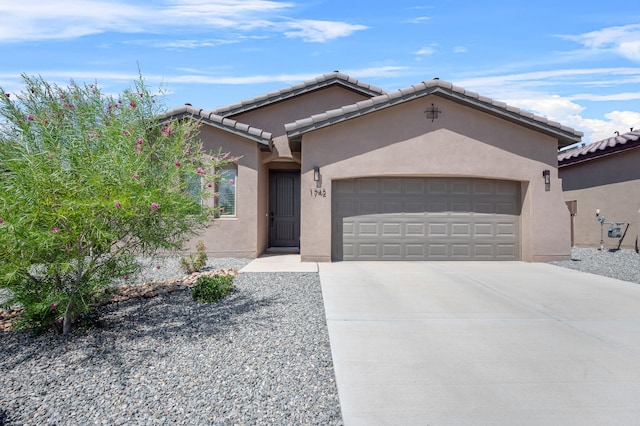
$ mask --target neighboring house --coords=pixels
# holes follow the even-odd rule
[[[299,250],[303,261],[359,260],[510,260],[543,261],[570,257],[570,237],[566,208],[557,174],[557,149],[580,141],[583,133],[436,79],[389,93],[336,72],[227,107],[207,111],[187,105],[167,111],[165,119],[192,118],[203,122],[201,137],[207,148],[223,150],[242,157],[236,168],[226,171],[231,179],[217,191],[229,193],[225,202],[233,201],[235,206],[225,206],[226,213],[201,235],[211,255],[257,257],[270,249]]]
[[[565,200],[573,211],[572,223],[573,245],[580,247],[600,247],[601,227],[596,214],[597,209],[605,218],[605,222],[618,222],[630,224],[620,248],[635,248],[639,229],[640,191],[640,130],[632,131],[627,133],[569,150],[558,153],[559,175],[562,180]],[[604,224],[604,248],[617,248],[620,238],[608,238],[609,225]],[[621,232],[627,228],[623,224]]]

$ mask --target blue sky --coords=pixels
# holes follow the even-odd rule
[[[229,104],[337,70],[389,91],[437,77],[478,93],[542,115],[585,132],[584,143],[599,140],[640,127],[640,3],[636,0],[583,1],[565,0],[527,2],[486,0],[390,1],[309,0],[273,1],[247,0],[4,0],[0,1],[0,85],[7,93],[21,90],[20,74],[38,75],[62,85],[71,79],[91,83],[97,80],[104,91],[116,93],[131,84],[140,69],[149,86],[156,88],[162,84],[168,92],[165,100],[167,108],[188,103],[206,109]]]

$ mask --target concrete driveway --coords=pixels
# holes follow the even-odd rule
[[[319,269],[338,388],[345,425],[640,425],[640,285],[625,282],[543,264],[515,262],[341,262],[319,264]]]

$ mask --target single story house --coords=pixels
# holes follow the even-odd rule
[[[604,236],[604,249],[618,248],[620,237],[609,237],[609,227],[621,227],[621,233],[627,232],[619,248],[636,248],[640,224],[639,220],[640,210],[640,131],[631,129],[628,133],[622,134],[573,149],[562,151],[558,154],[559,175],[562,180],[565,199],[572,212],[572,222],[573,245],[580,247],[600,247],[601,229]],[[605,224],[601,227],[598,217],[603,215]]]
[[[201,137],[206,148],[222,150],[241,157],[236,168],[224,171],[229,179],[217,189],[226,212],[198,238],[204,241],[210,255],[256,257],[272,249],[299,251],[302,261],[371,260],[507,260],[546,261],[570,257],[570,226],[557,169],[557,149],[580,141],[583,133],[435,78],[390,93],[336,71],[286,88],[214,110],[204,110],[188,104],[166,111],[165,119],[191,118],[202,122]]]

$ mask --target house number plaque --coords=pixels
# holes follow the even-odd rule
[[[323,188],[311,188],[310,190],[311,196],[315,198],[317,197],[321,197],[326,198],[326,190]]]

